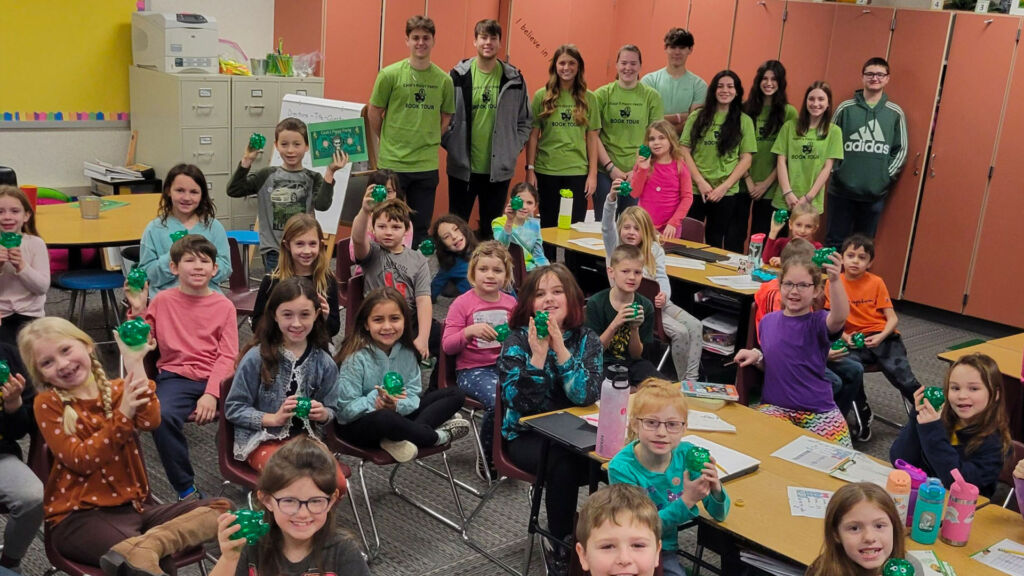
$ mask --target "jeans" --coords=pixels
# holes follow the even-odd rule
[[[598,172],[597,179],[597,187],[593,199],[595,219],[599,222],[602,221],[603,211],[603,207],[608,195],[611,191],[612,179],[608,174],[602,172]],[[620,196],[617,202],[616,219],[627,207],[637,205],[638,200],[628,195],[624,197]]]
[[[913,403],[913,394],[920,385],[913,372],[908,359],[906,349],[899,334],[893,333],[883,341],[876,348],[850,349],[850,357],[863,365],[877,363],[887,380],[900,391],[904,398]]]
[[[838,248],[846,238],[859,232],[871,238],[875,237],[879,220],[884,209],[885,201],[884,197],[875,201],[861,201],[848,199],[829,192],[827,200],[827,229],[825,245]]]
[[[465,396],[459,388],[446,388],[428,392],[421,397],[419,408],[405,417],[395,411],[380,409],[370,412],[347,424],[338,424],[337,429],[340,436],[350,442],[368,448],[377,448],[382,438],[394,441],[409,441],[421,448],[436,445],[439,438],[435,429],[452,417],[462,406]]]
[[[863,385],[864,367],[860,362],[848,355],[827,363],[825,378],[831,382],[835,402],[840,410],[844,415],[850,412],[853,402],[863,395]]]
[[[3,556],[12,560],[22,560],[43,521],[43,485],[29,467],[14,454],[0,454],[0,501],[9,511],[3,539]]]
[[[189,415],[196,409],[197,401],[205,392],[207,383],[188,379],[172,372],[161,370],[156,379],[156,395],[160,402],[161,420],[160,426],[152,431],[153,439],[170,484],[180,495],[194,485],[194,470],[190,459],[188,443],[184,431],[184,425]]]
[[[469,369],[459,370],[456,375],[457,386],[468,396],[480,402],[484,407],[484,411],[480,429],[480,439],[488,464],[492,463],[492,452],[494,428],[494,407],[499,377],[496,369],[493,365]]]
[[[262,252],[261,255],[264,267],[264,272],[268,274],[272,273],[277,267],[279,259],[279,250],[270,250],[272,251]]]
[[[660,563],[664,576],[687,576],[686,570],[682,567],[677,550],[663,550],[660,553]]]
[[[477,236],[480,241],[492,239],[491,222],[503,214],[508,194],[509,181],[491,182],[488,174],[482,174],[472,173],[469,181],[462,180],[449,176],[449,211],[469,222],[473,207],[479,197],[479,231]]]
[[[431,171],[398,173],[399,184],[406,196],[406,202],[413,212],[412,216],[413,230],[413,246],[418,246],[419,242],[428,236],[428,231],[432,220],[437,186],[439,182],[439,170],[429,170]]]

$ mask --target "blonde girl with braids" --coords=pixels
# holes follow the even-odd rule
[[[103,566],[106,572],[126,575],[165,574],[161,561],[178,552],[216,538],[218,515],[231,506],[227,500],[195,500],[161,505],[151,504],[148,480],[137,436],[138,430],[153,430],[160,424],[160,411],[154,383],[146,378],[141,358],[156,345],[152,340],[140,350],[131,350],[118,341],[128,371],[125,379],[108,380],[95,353],[95,342],[78,328],[63,318],[47,317],[28,324],[18,335],[19,349],[31,376],[40,388],[34,403],[36,422],[54,460],[44,491],[44,509],[46,528],[56,549],[69,560],[92,566]]]
[[[572,221],[584,220],[588,198],[596,192],[599,136],[601,121],[598,102],[595,93],[588,91],[584,75],[584,62],[575,44],[565,44],[556,49],[549,67],[549,79],[545,87],[536,92],[533,101],[533,126],[526,148],[526,181],[539,189],[540,204],[547,207],[540,217],[542,227],[556,226],[560,189],[570,189],[573,193]],[[553,248],[549,248],[549,259],[553,258]]]
[[[280,281],[297,276],[308,278],[312,282],[317,294],[319,310],[325,321],[325,325],[329,337],[335,336],[341,329],[337,281],[330,267],[330,259],[327,255],[327,246],[323,241],[323,232],[319,223],[312,214],[300,213],[289,218],[282,232],[280,257],[277,267],[265,275],[259,287],[251,318],[254,334],[265,310],[270,293]]]
[[[658,240],[658,235],[649,213],[641,206],[630,206],[615,220],[615,213],[618,194],[609,194],[603,208],[602,235],[609,265],[611,252],[621,243],[637,246],[644,256],[643,277],[658,282],[660,291],[654,299],[654,306],[662,310],[663,327],[671,342],[670,348],[677,375],[681,379],[696,379],[698,375],[702,343],[702,327],[700,321],[682,308],[671,302],[671,287],[666,269],[665,252]]]

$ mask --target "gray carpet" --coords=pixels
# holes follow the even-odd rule
[[[462,543],[460,536],[390,493],[386,480],[392,468],[370,465],[364,471],[382,543],[380,556],[371,566],[371,573],[382,576],[451,574],[490,575],[502,573],[500,569]],[[986,339],[1008,335],[1014,330],[913,307],[900,306],[901,329],[917,378],[924,384],[940,384],[946,367],[935,355],[951,346],[975,338]],[[471,536],[490,552],[515,566],[520,566],[526,543],[525,534],[528,510],[528,487],[520,482],[506,481],[477,519]],[[215,427],[188,426],[187,430],[199,489],[214,496],[222,490],[216,455]],[[408,464],[399,472],[398,479],[403,491],[447,513],[455,509],[447,483]],[[868,397],[875,414],[902,424],[906,418],[898,392],[879,374],[869,374],[866,379]],[[457,443],[449,452],[449,460],[456,477],[474,486],[483,487],[475,475],[473,442],[468,438]],[[166,501],[173,497],[149,435],[143,437],[153,492]],[[856,447],[884,460],[897,431],[893,428],[876,422],[871,440]],[[90,294],[84,325],[96,340],[109,340],[108,331],[104,330],[99,298]],[[41,534],[22,564],[22,574],[41,575],[49,566],[43,553]],[[47,314],[66,316],[69,293],[53,289],[48,296]],[[344,502],[339,509],[339,527],[355,533],[355,524],[350,507]],[[109,372],[116,375],[116,349],[110,344],[99,346]],[[354,475],[349,490],[357,495],[357,505],[365,526],[368,519]],[[241,504],[245,494],[237,487],[229,485],[223,494]],[[535,547],[531,573],[543,574],[539,550]],[[692,530],[682,535],[681,546],[692,550],[695,536]],[[477,498],[463,494],[461,499],[468,510],[477,505]],[[443,320],[446,303],[435,307],[435,317]],[[192,566],[181,572],[188,575],[199,574]],[[346,457],[345,461],[355,470],[358,462]],[[429,462],[440,467],[440,457],[432,457]],[[250,335],[247,328],[242,329],[243,341]]]

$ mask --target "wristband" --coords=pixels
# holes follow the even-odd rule
[[[783,195],[786,196],[790,195],[794,195],[793,191],[792,190],[788,190],[783,192]]]
[[[535,166],[532,164],[527,164],[525,168],[529,171],[533,171],[535,170]]]
[[[613,161],[608,161],[604,166],[605,170],[610,174],[612,168],[609,167],[614,167],[614,165]]]

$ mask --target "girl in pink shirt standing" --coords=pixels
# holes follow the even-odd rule
[[[47,248],[36,229],[34,213],[25,194],[16,186],[2,185],[0,189],[0,233],[4,234],[0,248],[0,341],[16,348],[16,334],[24,324],[45,315],[44,306],[50,282],[50,271]]]
[[[639,205],[649,213],[656,228],[665,238],[678,238],[683,220],[693,202],[692,183],[689,172],[683,160],[683,155],[678,136],[670,123],[664,120],[657,120],[648,127],[645,139],[652,155],[646,157],[639,153],[629,182],[632,187],[631,196],[639,199]],[[617,182],[614,188],[620,188]]]
[[[498,241],[487,241],[480,244],[472,254],[468,268],[468,280],[473,288],[459,296],[452,302],[446,318],[442,341],[443,353],[456,356],[456,374],[458,387],[485,406],[480,436],[487,462],[477,461],[476,472],[486,482],[488,467],[492,470],[490,477],[494,478],[491,450],[493,435],[494,405],[499,376],[495,365],[502,348],[501,342],[508,333],[508,319],[516,303],[516,299],[504,292],[510,288],[512,277],[512,259],[506,248]],[[499,336],[498,327],[503,327],[503,336]]]

